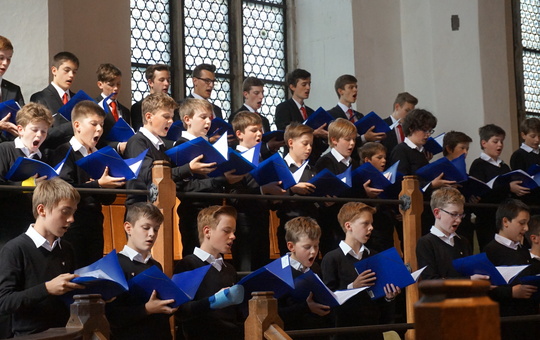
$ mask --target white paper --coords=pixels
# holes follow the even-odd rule
[[[412,273],[411,274],[411,275],[415,281],[418,281],[418,279],[421,274],[427,267],[427,266],[422,267],[424,268],[419,269],[416,271]]]
[[[519,265],[517,266],[496,266],[496,267],[499,272],[503,277],[507,283],[511,281],[514,277],[530,265]]]

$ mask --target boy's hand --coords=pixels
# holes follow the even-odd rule
[[[46,175],[39,177],[38,176],[40,175],[36,174],[33,176],[35,179],[36,186],[39,182],[46,180],[47,178],[47,176]]]
[[[125,177],[115,177],[109,176],[109,169],[110,168],[106,167],[101,178],[98,181],[99,186],[103,188],[117,188],[123,186],[125,183]]]
[[[205,156],[203,155],[199,155],[190,161],[189,166],[190,170],[193,174],[206,175],[212,172],[216,169],[216,164],[215,162],[211,163],[205,163],[201,162],[201,159]]]
[[[474,280],[488,280],[491,278],[487,275],[475,274],[469,277],[471,278],[469,279]]]
[[[47,291],[50,295],[54,295],[58,296],[66,293],[75,289],[84,289],[84,286],[76,283],[70,282],[72,280],[76,277],[78,277],[78,275],[67,273],[61,274],[56,277],[50,281],[45,282],[45,286]]]
[[[319,127],[320,128],[315,129],[313,133],[314,137],[326,139],[328,138],[328,131],[324,129],[327,125],[327,123],[326,123]]]
[[[330,313],[330,307],[325,305],[320,304],[314,301],[313,298],[313,294],[311,291],[306,301],[308,306],[311,312],[315,314],[320,316],[324,316]]]
[[[451,181],[445,180],[443,179],[444,175],[444,173],[441,173],[440,175],[431,182],[433,189],[436,189],[442,187],[452,186],[456,185],[456,181]]]
[[[267,144],[269,150],[274,151],[274,152],[278,150],[282,147],[286,145],[285,141],[284,140],[280,141],[277,141],[275,136],[274,138],[270,139]]]
[[[332,205],[336,204],[336,202],[330,201],[328,202],[324,202],[324,206],[327,207],[334,206]],[[326,195],[325,197],[333,198],[337,198],[337,196],[333,195],[335,196]]]
[[[244,178],[246,174],[242,175],[236,175],[233,173],[237,170],[233,169],[224,173],[224,175],[226,179],[229,184],[234,184],[240,181]]]
[[[300,182],[289,189],[295,194],[304,195],[308,195],[314,192],[314,191],[316,187],[312,183],[304,182]]]
[[[480,202],[481,198],[481,197],[475,195],[471,195],[469,198],[469,203],[474,203],[472,204]]]
[[[11,113],[9,113],[1,120],[0,121],[0,130],[2,130],[8,132],[14,136],[18,136],[18,133],[17,126],[9,121],[11,116]]]
[[[157,293],[154,289],[148,301],[145,305],[145,307],[147,314],[173,314],[179,308],[172,308],[167,305],[174,303],[174,299],[161,300],[157,297]]]
[[[363,185],[364,189],[366,193],[369,198],[377,198],[379,194],[380,194],[384,191],[382,189],[378,189],[370,187],[369,185],[371,182],[371,180],[367,180]]]
[[[430,152],[426,150],[424,150],[424,152],[425,156],[428,161],[432,161],[431,160],[433,157],[434,156],[433,153]]]
[[[378,133],[374,132],[375,126],[373,126],[363,135],[365,140],[368,142],[373,142],[382,140],[386,138],[386,133],[382,132]]]
[[[526,299],[530,298],[537,290],[537,286],[519,284],[512,287],[512,296],[513,298]]]
[[[525,187],[521,186],[522,181],[513,181],[511,182],[510,183],[510,191],[516,195],[518,196],[522,196],[530,193],[530,189]]]
[[[216,134],[214,135],[208,139],[211,144],[215,143],[221,136],[221,134]]]
[[[285,190],[281,187],[282,181],[279,181],[275,182],[271,182],[260,187],[263,194],[268,195],[282,195],[286,194],[286,190]]]
[[[127,142],[119,142],[117,146],[118,152],[121,155],[123,155],[127,144]]]
[[[358,276],[353,283],[353,288],[359,288],[369,286],[373,286],[376,279],[375,273],[368,269],[358,275]]]
[[[395,284],[387,284],[383,287],[385,294],[385,298],[388,302],[396,298],[395,297],[401,293],[401,291],[399,287],[394,285]]]

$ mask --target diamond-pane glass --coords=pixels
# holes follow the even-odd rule
[[[540,51],[540,1],[536,0],[522,0],[520,5],[521,9],[521,30],[522,42],[524,49],[536,50]]]
[[[531,112],[540,113],[540,53],[529,51],[523,51],[523,81],[524,85],[525,107],[527,112]]]
[[[284,85],[270,84],[265,84],[264,89],[264,98],[263,103],[259,112],[263,115],[268,119],[273,130],[277,129],[274,122],[275,118],[275,109],[277,105],[286,100],[286,93]]]
[[[131,16],[131,47],[132,51],[131,55],[132,71],[132,97],[134,102],[143,98],[147,93],[148,88],[144,76],[144,69],[149,65],[160,63],[170,65],[171,59],[171,49],[169,0],[130,0]]]

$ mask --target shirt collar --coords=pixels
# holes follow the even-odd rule
[[[257,112],[257,111],[245,103],[244,102],[244,106],[248,109],[248,111],[255,113],[253,112]]]
[[[62,95],[67,94],[68,98],[68,102],[71,98],[69,90],[67,91],[65,91],[56,84],[53,82],[51,82],[52,86],[55,88],[57,92],[61,99],[64,96]]]
[[[145,258],[138,252],[127,245],[125,245],[123,249],[123,250],[119,253],[124,255],[127,257],[132,261],[134,261],[145,264],[152,258],[151,253]]]
[[[204,98],[198,94],[194,92],[192,92],[192,96],[197,99],[208,100]]]
[[[364,251],[368,254],[370,254],[370,250],[362,244],[362,245],[358,253],[355,253],[353,249],[344,241],[342,240],[339,245],[344,255],[350,255],[357,259],[357,260],[361,260],[363,255]]]
[[[307,268],[305,267],[298,261],[293,258],[292,259],[291,253],[288,253],[290,262],[290,266],[295,269],[303,273],[304,273],[310,270],[310,269],[308,266]]]
[[[532,153],[539,154],[540,152],[540,150],[538,149],[533,149],[533,148],[529,146],[524,143],[522,143],[520,147],[520,148],[529,153],[534,152]]]
[[[39,155],[37,156],[41,159],[42,158],[42,154],[40,150],[38,148],[38,151],[34,153],[31,153],[29,149],[25,146],[20,137],[16,137],[14,141],[15,147],[15,148],[19,149],[24,153],[27,158],[33,158],[34,155]]]
[[[183,130],[181,134],[182,137],[188,140],[192,140],[198,138],[187,131]],[[205,139],[208,140],[207,136],[201,136]]]
[[[195,247],[193,254],[198,257],[201,261],[211,264],[219,271],[221,271],[222,267],[226,265],[223,261],[223,257],[216,258],[212,255],[198,247]]]
[[[249,150],[250,149],[246,147],[241,145],[237,145],[236,148],[237,151],[241,152],[241,153]]]
[[[530,255],[532,259],[540,260],[540,256],[533,254],[530,250]]]
[[[392,125],[398,121],[398,119],[394,118],[393,115],[390,115],[391,121],[392,121]],[[400,123],[401,125],[401,122]]]
[[[515,242],[507,238],[502,236],[499,234],[495,234],[495,238],[494,236],[495,241],[508,248],[510,248],[514,250],[517,250],[521,245],[521,243],[517,242]]]
[[[496,160],[487,155],[486,153],[482,152],[481,151],[480,158],[485,161],[486,161],[491,164],[496,166],[499,167],[501,166],[501,163],[503,163],[502,159],[499,158]]]
[[[28,237],[30,237],[34,244],[35,244],[36,248],[38,248],[42,247],[51,252],[57,245],[61,250],[60,238],[56,238],[52,244],[49,243],[49,241],[34,229],[34,224],[31,224],[25,233]]]
[[[147,138],[148,138],[155,148],[159,150],[160,146],[165,144],[163,142],[158,136],[156,136],[143,126],[144,127],[141,127],[139,131]]]
[[[298,103],[293,97],[292,99],[298,108],[299,109],[303,106],[305,105]]]
[[[348,113],[347,112],[350,108],[352,111],[352,107],[348,107],[342,103],[340,102],[339,101],[337,105],[342,109],[344,113]]]
[[[87,148],[85,147],[73,136],[70,140],[69,142],[74,152],[76,152],[78,151],[85,157],[89,155]],[[92,153],[97,151],[97,150],[94,146],[91,150]]]
[[[348,157],[346,158],[338,152],[335,148],[331,148],[331,153],[337,161],[342,163],[348,166],[351,164],[351,157]]]
[[[439,229],[434,226],[432,226],[430,230],[430,233],[436,236],[446,243],[452,246],[453,248],[454,244],[454,237],[459,237],[456,233],[452,233],[448,236],[447,236]]]
[[[296,162],[293,160],[289,153],[284,157],[284,160],[286,163],[289,168],[292,164],[293,164],[297,166]]]
[[[418,146],[414,143],[407,137],[406,138],[405,136],[404,141],[411,149],[419,150],[418,151],[422,152],[424,151],[424,147],[422,146]]]

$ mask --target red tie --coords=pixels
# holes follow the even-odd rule
[[[67,93],[64,93],[63,97],[62,98],[63,104],[65,105],[68,101],[68,97]]]
[[[397,127],[397,131],[398,129],[399,135],[398,142],[400,143],[404,141],[404,134],[403,129],[401,124],[398,124]]]
[[[354,123],[354,114],[352,109],[350,107],[347,111],[348,116],[350,121]]]
[[[303,105],[302,107],[301,105],[300,110],[302,114],[303,119],[306,120],[308,118],[306,109]]]
[[[116,122],[117,120],[118,122],[119,116],[117,108],[117,103],[114,101],[113,100],[110,104],[112,110],[111,111],[112,114]]]

